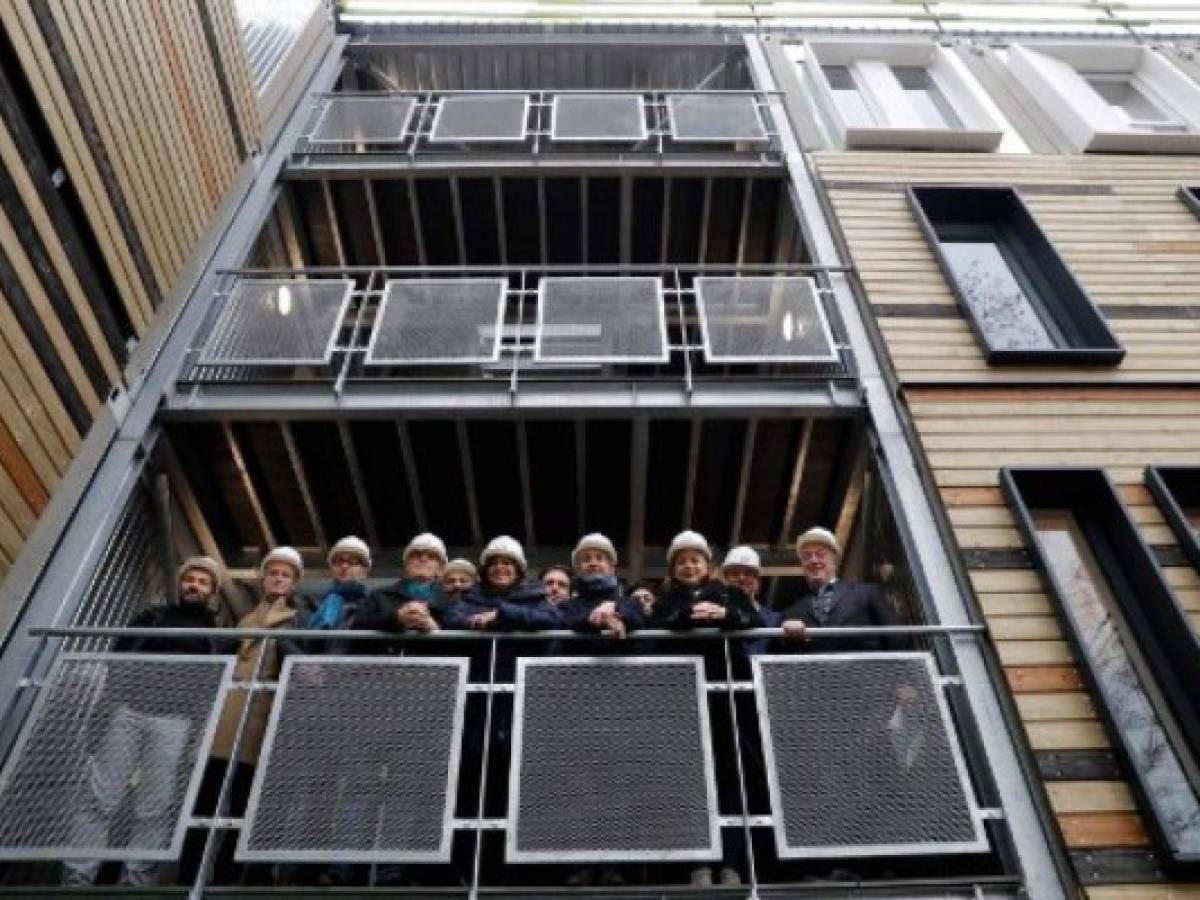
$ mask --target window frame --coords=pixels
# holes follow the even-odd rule
[[[990,366],[1038,364],[1112,366],[1121,364],[1126,352],[1080,283],[1052,245],[1015,188],[1001,186],[908,185],[906,192],[910,207]],[[1050,336],[1059,339],[1059,345],[1051,348],[1006,348],[994,346],[973,307],[943,247],[945,230],[977,227],[998,237],[996,245]],[[940,229],[924,198],[936,200],[951,192],[968,195],[956,205],[962,209],[987,210],[988,217],[969,220],[942,219]]]
[[[1200,700],[1192,700],[1200,674],[1200,640],[1191,629],[1185,613],[1106,470],[1092,467],[1002,467],[999,482],[1065,633],[1109,735],[1132,785],[1157,850],[1175,864],[1200,863],[1200,851],[1180,851],[1173,845],[1160,818],[1160,808],[1145,772],[1136,762],[1139,750],[1133,737],[1117,726],[1087,634],[1081,634],[1071,610],[1068,590],[1050,564],[1033,515],[1035,509],[1061,509],[1071,512],[1108,588],[1118,616],[1109,615],[1122,637],[1121,645],[1159,728],[1164,732],[1179,767],[1183,786],[1200,799],[1200,779],[1195,774],[1200,767]],[[1163,646],[1187,651],[1175,662]],[[1129,651],[1125,639],[1136,645],[1136,652]]]
[[[802,42],[803,56],[786,55],[793,66],[801,66],[811,86],[816,110],[837,144],[847,149],[910,149],[996,152],[1006,135],[1006,125],[988,105],[990,101],[978,86],[967,66],[950,50],[930,41],[890,42],[885,43],[831,40]],[[961,123],[960,127],[932,127],[923,123],[911,106],[905,90],[892,70],[895,66],[925,68],[932,85]],[[825,66],[846,67],[865,107],[875,120],[873,125],[852,125],[843,118],[824,70]]]
[[[1126,43],[1107,47],[1103,61],[1098,63],[1094,45],[1055,42],[1041,43],[1031,41],[1012,44],[1007,51],[1007,67],[1044,116],[1063,134],[1073,152],[1135,152],[1200,153],[1200,85],[1155,49]],[[1168,117],[1160,130],[1152,122],[1131,120],[1123,110],[1104,99],[1087,80],[1096,77],[1127,81]]]
[[[1171,529],[1181,549],[1193,567],[1200,573],[1200,538],[1184,511],[1185,503],[1180,499],[1178,487],[1172,483],[1181,478],[1194,479],[1196,496],[1200,499],[1200,466],[1168,465],[1148,465],[1144,474],[1144,482],[1157,503],[1165,521]]]

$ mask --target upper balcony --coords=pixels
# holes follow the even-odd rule
[[[337,172],[382,172],[421,169],[475,171],[503,168],[575,171],[581,169],[757,169],[781,166],[780,124],[771,92],[758,90],[750,73],[743,46],[726,38],[710,42],[615,45],[607,41],[511,44],[470,44],[431,46],[381,43],[350,44],[336,90],[311,96],[307,127],[293,150],[287,177],[325,177]]]

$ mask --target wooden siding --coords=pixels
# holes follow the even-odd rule
[[[859,154],[817,154],[819,171],[828,188],[833,207],[900,377],[907,383],[1050,382],[1174,382],[1200,379],[1200,355],[1193,350],[1200,341],[1200,221],[1176,195],[1181,184],[1200,185],[1200,162],[1178,157],[1089,157],[995,156],[963,154]],[[1006,185],[1016,187],[1047,235],[1128,351],[1120,367],[1099,369],[1048,367],[989,367],[911,211],[904,190],[908,184]]]
[[[1200,185],[1200,162],[1178,157],[1060,157],[935,154],[816,153],[817,166],[901,386],[933,483],[986,620],[1033,751],[1080,759],[1110,750],[1110,739],[1084,684],[1052,602],[1026,556],[1024,541],[999,486],[998,470],[1005,465],[1102,466],[1115,482],[1144,539],[1174,563],[1163,570],[1200,633],[1200,573],[1182,562],[1174,538],[1142,481],[1146,465],[1200,462],[1200,220],[1176,197],[1180,184]],[[1016,185],[1049,238],[1128,350],[1123,365],[1108,369],[988,365],[910,209],[903,189],[910,184]],[[1046,792],[1068,849],[1083,851],[1149,847],[1150,839],[1129,786],[1109,772],[1090,780],[1045,780]],[[1141,884],[1091,886],[1085,893],[1094,900],[1200,897],[1196,885]]]
[[[15,0],[0,4],[0,331],[0,579],[11,566],[112,387],[120,384],[130,344],[144,335],[164,295],[171,289],[247,156],[259,147],[258,113],[232,0],[176,3],[124,0],[98,4],[76,0]]]

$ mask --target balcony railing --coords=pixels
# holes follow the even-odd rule
[[[74,628],[36,629],[51,665],[45,677],[26,678],[23,698],[6,713],[25,720],[0,772],[0,860],[66,860],[64,872],[79,872],[87,859],[169,863],[183,856],[194,896],[248,865],[274,864],[269,881],[292,885],[350,863],[355,884],[388,884],[403,864],[408,894],[454,883],[453,895],[474,896],[524,885],[563,894],[565,882],[592,865],[665,896],[698,865],[736,870],[744,897],[787,884],[832,897],[852,870],[859,895],[902,888],[904,896],[1010,896],[1019,880],[1005,873],[995,846],[1003,816],[975,795],[989,780],[970,766],[968,722],[931,652],[755,653],[782,632],[636,632],[625,640],[563,632],[492,634],[452,632],[404,637],[357,631]],[[165,639],[260,640],[258,655],[220,656],[96,652],[55,654],[53,640],[137,635]],[[819,638],[965,639],[982,637],[982,626],[812,629]],[[203,810],[197,799],[207,762],[240,757],[255,765],[248,797],[236,798],[230,769]],[[289,650],[278,678],[266,662],[272,641]],[[234,869],[213,868],[220,848],[236,844]],[[183,841],[187,832],[204,835],[204,852],[193,849],[190,870]],[[321,654],[325,641],[340,641],[355,656]]]
[[[606,382],[681,388],[688,393],[713,384],[853,384],[856,370],[828,283],[832,268],[801,266],[628,266],[329,268],[293,270],[242,270],[224,275],[207,320],[187,352],[176,383],[178,402],[202,388],[252,386],[323,388],[339,396],[362,392],[377,396],[390,385],[414,389],[420,384],[489,386],[515,396],[531,384]]]
[[[607,89],[559,91],[512,91],[345,92],[314,95],[309,126],[298,141],[291,162],[292,168],[381,167],[462,164],[494,165],[498,155],[544,165],[586,162],[619,166],[658,165],[672,161],[708,166],[737,165],[779,166],[782,159],[780,133],[770,102],[776,92],[745,90],[626,91]]]

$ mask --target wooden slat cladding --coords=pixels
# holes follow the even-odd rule
[[[113,385],[118,385],[130,343],[144,335],[163,296],[171,289],[247,157],[260,143],[258,108],[231,0],[182,0],[168,4],[146,0],[16,0],[0,4],[0,579],[15,559]]]
[[[1176,196],[1180,184],[1200,184],[1200,161],[1177,157],[1055,156],[960,154],[823,154],[815,155],[839,224],[872,305],[885,314],[878,319],[898,375],[906,383],[1018,382],[1041,383],[1056,381],[1111,383],[1200,381],[1200,293],[1194,289],[1200,270],[1200,221]],[[1121,366],[1110,369],[1043,367],[989,367],[923,234],[918,227],[903,190],[912,183],[1016,186],[1047,236],[1105,316],[1128,353]],[[1153,309],[1153,318],[1138,315],[1138,308]]]
[[[1175,548],[1174,539],[1142,480],[1145,466],[1153,462],[1195,460],[1200,443],[1200,388],[1056,387],[909,387],[904,395],[959,549],[1007,550],[1025,546],[997,481],[1001,465],[1091,465],[1104,467],[1113,478],[1144,539],[1158,548]],[[1031,747],[1036,751],[1077,753],[1108,750],[1110,742],[1076,664],[1064,631],[1034,569],[971,569],[971,580],[1002,663]],[[1072,850],[1146,846],[1150,841],[1128,786],[1120,781],[1049,781],[1046,787],[1065,841]],[[1188,566],[1168,566],[1163,571],[1200,634],[1200,574]]]

